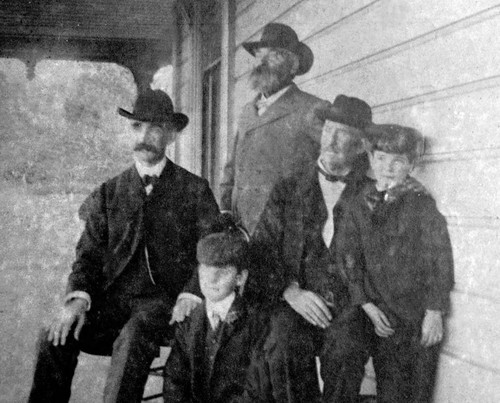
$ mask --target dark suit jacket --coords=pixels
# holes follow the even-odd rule
[[[249,307],[244,298],[236,297],[225,320],[221,324],[222,328],[218,334],[215,358],[211,367],[207,369],[208,373],[200,373],[204,367],[204,353],[207,329],[210,325],[206,313],[205,303],[199,305],[185,321],[179,324],[172,350],[165,365],[164,401],[171,403],[175,402],[222,403],[237,401],[239,396],[243,393],[247,368],[249,364],[252,350],[257,344],[264,333],[265,321],[265,316],[255,309]],[[204,387],[204,380],[208,380],[209,390]]]
[[[419,323],[422,319],[426,309],[447,311],[449,307],[449,295],[454,283],[452,251],[445,218],[437,210],[435,202],[430,195],[411,192],[402,193],[395,201],[383,204],[372,212],[365,200],[365,194],[373,190],[375,184],[371,183],[366,185],[355,201],[351,203],[340,231],[345,242],[343,253],[352,264],[351,269],[347,271],[353,303],[361,304],[372,301],[388,315],[391,323],[397,323],[399,319]]]
[[[318,157],[322,123],[315,117],[314,109],[320,105],[324,106],[329,103],[300,90],[293,84],[290,88],[259,117],[254,101],[246,105],[241,114],[232,152],[224,171],[224,176],[221,186],[221,210],[231,210],[239,219],[251,234],[261,215],[274,184],[281,179],[305,168]]]
[[[147,197],[136,167],[132,167],[104,183],[89,196],[80,209],[80,215],[85,221],[85,228],[77,245],[76,258],[69,278],[67,292],[79,290],[87,292],[93,300],[97,299],[111,286],[124,270],[135,252],[144,235],[144,215],[143,206]],[[196,264],[196,244],[198,239],[211,231],[217,219],[219,210],[207,181],[192,174],[168,160],[166,165],[150,197],[156,197],[156,218],[163,229],[162,233],[155,234],[165,245],[164,267],[158,268],[160,276],[169,278],[168,297],[175,299],[177,295],[186,285],[187,279],[193,278],[185,290],[199,294],[198,280],[194,276]]]
[[[311,231],[321,234],[323,226],[328,214],[319,183],[317,170],[315,164],[309,166],[309,170],[301,175],[292,177],[281,181],[274,188],[254,234],[252,243],[254,248],[261,251],[267,258],[261,270],[261,283],[269,285],[268,293],[280,298],[285,288],[295,281],[304,288],[306,282],[301,269],[303,261],[305,241]],[[357,161],[351,173],[344,189],[334,208],[335,229],[339,226],[339,222],[343,220],[345,208],[354,198],[363,186],[369,180],[365,175],[368,165],[366,155],[363,154]],[[340,240],[336,230],[330,247],[335,249]],[[336,270],[336,266],[331,269]]]

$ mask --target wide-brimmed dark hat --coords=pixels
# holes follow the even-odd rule
[[[126,118],[141,121],[161,124],[169,122],[173,123],[178,131],[182,130],[189,123],[189,118],[183,114],[174,112],[173,104],[169,96],[164,92],[160,90],[153,90],[149,89],[138,95],[134,105],[132,113],[119,107],[118,113]]]
[[[314,60],[314,56],[312,50],[307,45],[302,42],[300,42],[296,33],[292,28],[286,25],[277,23],[270,23],[265,26],[263,30],[262,36],[260,41],[248,42],[244,42],[242,45],[250,54],[255,55],[255,51],[260,48],[266,47],[273,48],[280,48],[288,50],[297,55],[299,62],[299,66],[296,75],[302,75],[308,72],[312,66]]]
[[[425,138],[419,131],[413,128],[394,124],[372,124],[364,130],[367,138],[370,142],[374,150],[379,150],[392,153],[408,155],[411,161],[418,160],[423,156],[425,149]]]
[[[372,114],[371,107],[364,101],[354,97],[350,97],[341,94],[336,97],[333,103],[329,106],[316,109],[315,113],[318,118],[323,121],[329,120],[335,122],[341,123],[361,130],[364,130],[367,126],[372,124]]]

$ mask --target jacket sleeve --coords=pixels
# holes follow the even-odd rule
[[[78,291],[86,292],[92,299],[99,292],[103,281],[102,274],[107,252],[108,238],[108,223],[106,210],[105,193],[105,183],[97,189],[85,200],[80,209],[80,216],[85,222],[85,227],[76,247],[76,258],[72,266],[72,271],[69,276],[67,288],[67,293]]]
[[[183,322],[176,330],[175,338],[172,347],[171,351],[165,365],[164,374],[163,395],[165,402],[180,403],[190,402],[192,394],[191,386],[192,370],[190,367],[189,354],[186,341],[187,327]]]
[[[238,146],[238,142],[239,132],[237,132],[235,136],[232,148],[227,162],[224,168],[223,174],[223,178],[220,184],[220,207],[222,211],[232,211],[232,195],[234,186],[235,166],[236,151]]]
[[[446,220],[436,208],[434,200],[428,199],[429,201],[423,209],[421,216],[421,221],[422,231],[421,235],[422,249],[426,269],[427,269],[425,280],[427,292],[425,304],[425,308],[429,310],[440,310],[446,313],[449,309],[449,296],[454,284],[454,272],[452,250]]]
[[[338,235],[338,244],[337,263],[341,274],[343,278],[347,283],[351,302],[352,305],[363,305],[369,301],[364,289],[366,270],[361,234],[354,209],[357,207],[355,206],[347,207],[343,217],[339,222]]]
[[[197,237],[196,242],[200,239],[209,234],[217,231],[219,215],[220,215],[218,206],[214,196],[206,180],[203,181],[202,185],[198,187],[196,196],[197,198]],[[199,287],[198,273],[196,269],[197,263],[196,258],[194,258],[193,267],[193,274],[184,288],[182,292],[190,293],[201,297],[201,291]]]

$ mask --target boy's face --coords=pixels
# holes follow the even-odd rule
[[[376,150],[369,154],[371,167],[377,183],[377,188],[380,190],[385,190],[391,188],[404,182],[404,181],[413,168],[413,165],[405,154],[396,154],[383,152],[383,151]]]
[[[213,302],[217,302],[222,300],[233,292],[239,285],[239,287],[243,286],[249,273],[245,270],[239,273],[238,272],[235,266],[230,265],[226,266],[215,266],[200,264],[198,269],[199,271],[199,279],[201,291],[205,298]]]

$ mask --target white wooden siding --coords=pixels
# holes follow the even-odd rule
[[[456,267],[456,286],[452,296],[452,312],[448,320],[448,334],[442,353],[435,398],[435,402],[500,402],[500,262],[498,252],[500,241],[500,195],[498,181],[500,170],[500,0],[456,0],[435,2],[417,0],[236,0],[235,14],[233,88],[233,121],[235,127],[241,107],[255,95],[248,89],[248,76],[254,59],[240,46],[242,42],[259,39],[264,25],[270,22],[279,22],[291,25],[315,53],[315,62],[310,72],[296,80],[301,88],[330,101],[341,93],[363,98],[373,106],[375,123],[392,122],[416,127],[427,136],[427,154],[421,166],[415,173],[435,197],[439,207],[448,220]],[[183,105],[189,109],[188,93],[182,85]],[[192,70],[187,68],[183,75],[186,88]],[[367,380],[365,390],[373,389],[373,381]],[[228,134],[228,148],[235,130]]]

